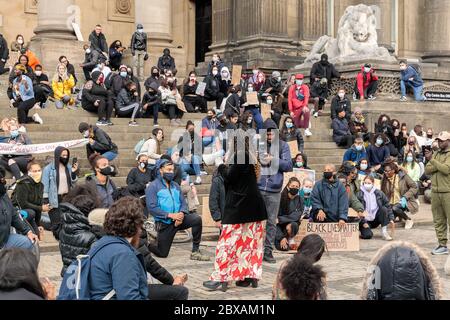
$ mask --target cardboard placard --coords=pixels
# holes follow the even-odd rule
[[[232,74],[232,84],[235,85],[239,85],[241,80],[242,74],[242,65],[233,65]]]
[[[358,218],[361,216],[354,210],[355,209],[349,208],[348,215],[349,218]],[[366,216],[365,212],[364,214],[363,214],[365,218]]]
[[[187,113],[187,108],[186,110],[184,102],[180,99],[176,99],[178,109],[185,113]]]
[[[247,100],[247,104],[250,105],[259,105],[259,101],[257,92],[247,92],[246,96]]]
[[[78,41],[84,41],[84,38],[81,31],[79,24],[75,23],[72,23],[72,26],[75,33],[77,37]]]
[[[202,208],[202,221],[203,227],[211,228],[215,228],[215,222],[212,218],[209,208],[209,197],[203,197]]]
[[[267,104],[261,104],[261,114],[264,122],[265,121],[268,119],[271,119],[271,115],[272,117],[270,110],[271,112],[271,106]]]
[[[298,169],[294,169],[293,172],[290,172],[284,173],[284,178],[283,189],[285,188],[290,178],[295,177],[301,182],[301,183],[303,187],[303,181],[307,178],[313,181],[314,185],[315,183],[315,171],[313,170]]]
[[[292,159],[293,158],[300,153],[298,148],[298,144],[297,140],[292,141],[288,142],[289,147],[290,149]]]
[[[348,223],[341,228],[338,223],[313,223],[303,220],[299,228],[299,232],[295,238],[295,242],[297,247],[299,246],[303,238],[310,234],[316,234],[322,237],[326,244],[329,252],[355,252],[360,251],[359,234],[359,227],[358,223]]]
[[[203,96],[206,88],[206,83],[204,82],[202,82],[198,84],[196,92],[196,95]]]

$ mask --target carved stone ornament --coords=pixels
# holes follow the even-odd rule
[[[25,1],[24,12],[27,13],[33,14],[37,14],[37,10],[38,0],[23,0]]]
[[[135,5],[134,0],[108,0],[108,20],[110,21],[131,22],[133,23],[135,19]]]
[[[132,5],[130,0],[116,0],[116,9],[118,13],[126,15],[130,13]]]

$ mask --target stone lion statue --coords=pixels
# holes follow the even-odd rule
[[[355,6],[349,6],[340,20],[336,39],[328,36],[323,36],[317,40],[312,49],[304,64],[307,65],[312,64],[320,60],[320,56],[325,52],[329,57],[329,61],[333,63],[367,59],[380,59],[388,61],[395,61],[395,58],[391,56],[386,48],[378,46],[377,22],[374,10],[370,7],[363,4]]]

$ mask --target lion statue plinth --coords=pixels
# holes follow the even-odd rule
[[[396,62],[395,57],[391,56],[387,49],[378,45],[377,24],[375,13],[372,8],[363,4],[355,6],[349,6],[340,20],[336,39],[328,36],[323,36],[317,40],[305,62],[299,68],[312,64],[320,60],[320,56],[325,52],[328,56],[331,63],[343,63],[355,60],[374,59],[389,62]]]

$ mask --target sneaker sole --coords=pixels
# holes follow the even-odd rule
[[[448,255],[449,253],[450,252],[442,253],[435,253],[431,252],[431,254],[436,256],[443,255]]]

